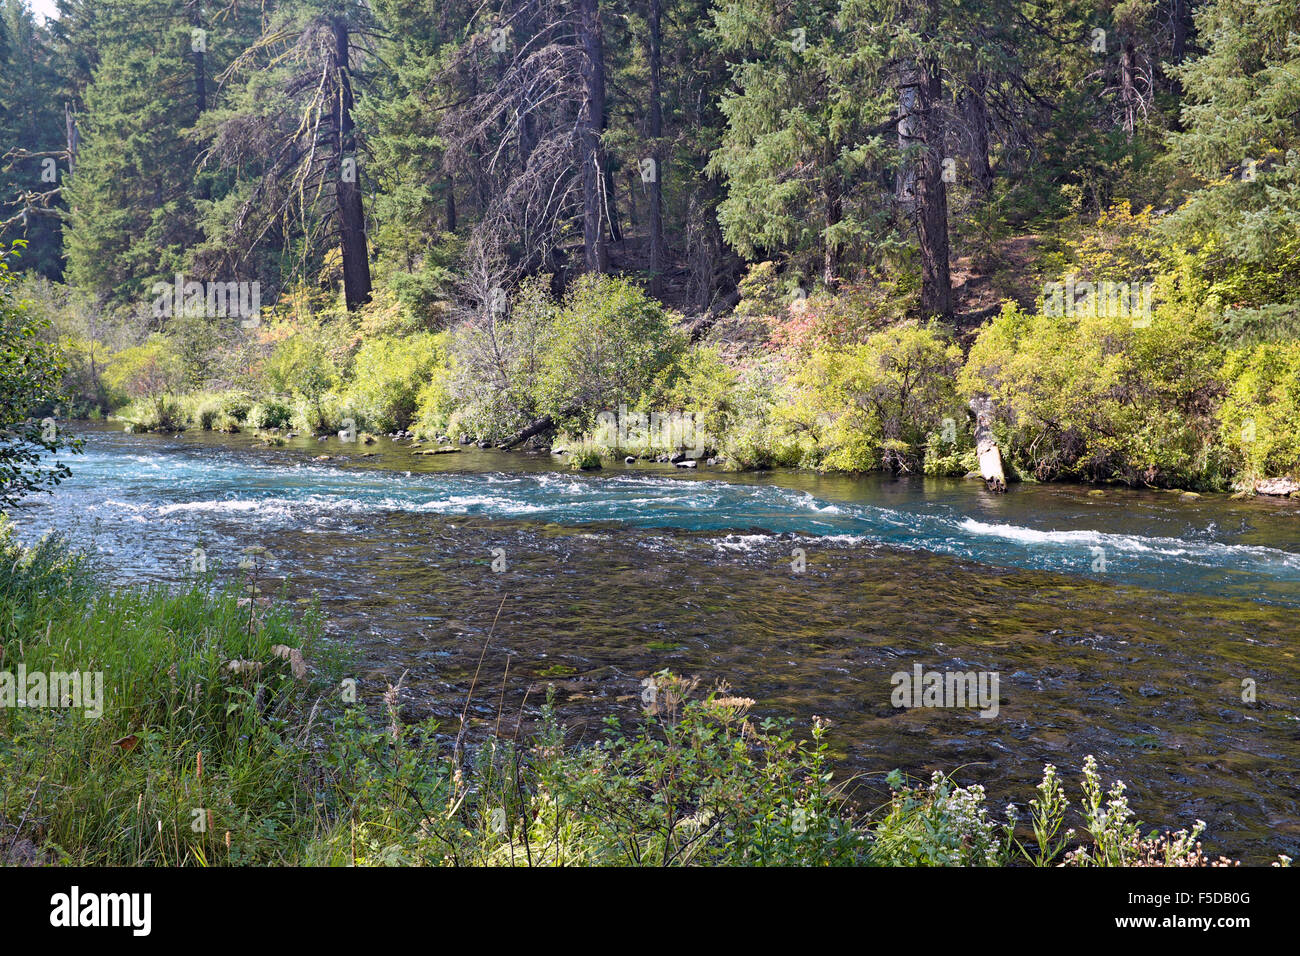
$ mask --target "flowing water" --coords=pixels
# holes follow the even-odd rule
[[[864,800],[883,796],[882,775],[897,766],[912,774],[961,767],[960,779],[985,783],[996,806],[1026,799],[1047,761],[1074,777],[1086,754],[1095,754],[1107,779],[1122,776],[1144,821],[1160,828],[1208,821],[1207,848],[1257,863],[1300,851],[1300,502],[1187,497],[1175,493],[1018,485],[1006,496],[989,495],[977,481],[828,477],[799,471],[738,476],[621,462],[596,473],[570,473],[548,455],[478,450],[429,457],[385,439],[370,447],[301,437],[273,449],[248,436],[128,434],[86,427],[86,454],[72,458],[73,480],[17,509],[14,518],[28,541],[53,528],[90,550],[113,582],[174,582],[188,576],[195,547],[231,574],[245,547],[267,547],[267,574],[299,599],[319,596],[333,635],[357,650],[362,693],[376,694],[406,671],[406,711],[454,727],[483,656],[471,711],[482,726],[530,719],[550,684],[575,737],[591,739],[606,712],[636,712],[642,678],[661,668],[728,682],[766,714],[829,718],[841,774],[857,774]],[[890,676],[919,664],[927,671],[991,671],[1000,675],[999,712],[987,719],[971,709],[894,708]],[[1257,701],[1242,702],[1245,680],[1255,683]]]

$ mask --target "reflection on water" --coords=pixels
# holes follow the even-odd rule
[[[175,580],[184,574],[195,545],[230,568],[249,544],[272,549],[271,576],[289,578],[295,597],[319,594],[333,633],[359,650],[362,693],[376,694],[406,669],[410,715],[457,718],[499,605],[471,712],[485,724],[528,722],[550,683],[575,734],[591,737],[609,710],[635,711],[641,678],[662,667],[729,682],[769,713],[829,717],[843,772],[861,774],[865,797],[878,796],[884,771],[964,768],[959,776],[986,784],[997,804],[1026,798],[1045,761],[1075,775],[1086,753],[1095,753],[1106,775],[1128,780],[1134,803],[1153,826],[1208,821],[1210,847],[1258,863],[1300,849],[1296,766],[1300,751],[1300,671],[1296,659],[1300,594],[1300,516],[1294,502],[1187,501],[1168,494],[1025,487],[999,498],[964,482],[856,480],[794,473],[772,476],[673,475],[666,469],[613,467],[596,477],[554,471],[549,457],[480,452],[422,457],[384,442],[370,449],[314,440],[263,450],[246,438],[129,436],[95,432],[71,482],[16,516],[26,537],[55,526],[94,542],[100,562],[115,580]],[[891,708],[889,677],[918,663],[928,670],[997,671],[1002,701],[994,720],[966,711]],[[1257,681],[1258,704],[1241,703],[1241,682]],[[504,552],[505,571],[492,571],[494,548]],[[797,550],[806,555],[806,571],[793,569]]]

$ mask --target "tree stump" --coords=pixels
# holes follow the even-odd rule
[[[991,429],[995,411],[993,404],[987,397],[980,396],[970,400],[969,405],[975,419],[974,437],[981,476],[990,490],[1005,494],[1007,486],[1000,453]]]

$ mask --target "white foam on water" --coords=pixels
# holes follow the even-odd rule
[[[711,542],[715,549],[745,552],[749,552],[762,545],[775,540],[778,536],[771,534],[752,534],[748,535],[729,535]]]
[[[958,527],[972,534],[995,537],[1029,546],[1050,545],[1077,547],[1100,547],[1123,553],[1148,553],[1166,557],[1186,559],[1194,563],[1211,563],[1216,565],[1226,562],[1238,563],[1242,558],[1279,563],[1283,566],[1300,569],[1300,554],[1260,546],[1238,545],[1216,542],[1199,542],[1167,537],[1147,537],[1103,532],[1087,529],[1045,531],[1014,525],[982,522],[972,518],[965,518]]]

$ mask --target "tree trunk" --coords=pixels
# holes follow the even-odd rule
[[[1188,0],[1172,0],[1172,8],[1171,15],[1173,32],[1172,43],[1172,59],[1175,64],[1181,63],[1185,56],[1191,19]]]
[[[196,106],[195,113],[196,119],[206,111],[206,94],[205,55],[204,50],[192,50],[194,61],[193,77],[194,81]],[[203,29],[202,15],[201,8],[197,5],[193,8],[192,19],[193,26],[198,29]]]
[[[608,268],[608,251],[602,219],[605,172],[600,136],[605,108],[605,84],[602,35],[599,17],[598,0],[579,0],[580,20],[579,29],[584,52],[583,73],[586,95],[579,121],[579,143],[583,196],[584,251],[587,271],[604,273]]]
[[[660,140],[662,132],[661,83],[662,0],[650,0],[649,23],[649,59],[650,79],[649,134],[654,176],[649,185],[650,207],[649,212],[650,268],[651,274],[650,293],[656,296],[662,295],[665,254],[662,217],[662,182],[663,168]]]
[[[554,427],[554,421],[550,415],[545,415],[536,420],[509,439],[496,446],[500,449],[510,449],[536,435],[544,432]]]
[[[207,104],[205,54],[204,50],[192,50],[194,60],[193,77],[195,96],[195,113],[196,123],[206,110]],[[199,175],[197,183],[197,196],[203,200],[210,200],[210,184],[207,176]],[[194,28],[203,29],[202,7],[197,4],[193,8],[192,21]]]
[[[342,253],[345,301],[348,310],[353,311],[370,300],[371,283],[363,209],[358,170],[355,164],[355,133],[352,113],[353,101],[349,71],[350,38],[347,23],[337,18],[333,23],[335,46],[334,56],[335,88],[335,160],[336,190]],[[345,167],[346,160],[352,161]]]
[[[1135,84],[1135,50],[1132,41],[1126,40],[1123,45],[1120,61],[1120,85],[1123,114],[1123,125],[1129,139],[1133,138],[1137,120],[1138,96]]]
[[[74,172],[78,156],[80,140],[79,128],[75,117],[72,111],[70,103],[65,102],[65,117],[66,145],[68,157],[69,176]]]
[[[943,151],[946,131],[942,113],[942,80],[939,64],[932,54],[923,54],[904,66],[899,78],[900,115],[898,125],[900,160],[897,181],[897,200],[912,220],[917,237],[921,262],[921,310],[925,316],[950,320],[952,315],[946,187],[943,181]],[[922,36],[933,34],[939,22],[939,0],[928,0],[927,8],[918,15],[923,19],[916,25]]]
[[[603,196],[602,201],[612,240],[619,243],[623,241],[623,235],[620,217],[618,209],[616,186],[610,164],[604,163]]]
[[[1000,454],[991,429],[994,416],[994,407],[992,401],[983,396],[970,399],[969,406],[975,417],[975,428],[974,435],[981,476],[991,491],[1004,492],[1008,489]]]
[[[950,320],[952,315],[952,299],[950,277],[946,187],[942,178],[942,149],[944,129],[940,109],[942,84],[937,62],[931,60],[921,63],[917,73],[916,97],[922,138],[921,151],[917,166],[915,219],[921,257],[922,277],[921,306],[923,314]]]
[[[842,220],[842,191],[838,172],[834,167],[833,143],[828,139],[823,148],[823,162],[824,225],[823,242],[824,246],[823,267],[823,283],[828,290],[834,290],[838,282],[838,249],[832,238],[832,230]]]
[[[977,72],[973,78],[970,86],[962,95],[962,107],[968,134],[968,147],[967,160],[973,180],[973,191],[980,200],[987,198],[992,188],[993,176],[989,160],[989,121],[985,95],[988,80],[982,72]]]
[[[896,179],[896,200],[910,211],[916,198],[915,175],[915,163],[908,152],[920,138],[918,131],[918,81],[915,71],[906,69],[900,74],[899,91],[898,147],[900,158]]]

